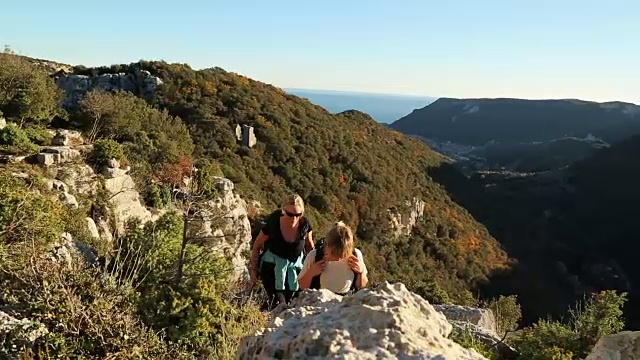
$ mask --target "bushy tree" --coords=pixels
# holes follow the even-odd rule
[[[504,296],[500,295],[498,298],[492,299],[483,303],[482,306],[491,310],[495,317],[498,334],[502,335],[508,332],[516,330],[522,317],[521,308],[517,301],[517,295]]]
[[[126,157],[123,149],[121,145],[117,142],[113,140],[109,139],[100,139],[95,142],[92,150],[90,156],[91,161],[94,165],[99,166],[104,166],[112,159],[122,162],[126,161]]]
[[[0,53],[0,113],[10,120],[22,125],[28,122],[41,123],[48,123],[57,115],[64,115],[59,105],[63,98],[64,94],[44,70],[40,67],[23,57],[7,53]]]
[[[547,360],[582,359],[586,357],[597,342],[602,337],[620,331],[624,326],[622,315],[622,308],[626,299],[626,293],[618,294],[614,291],[608,290],[593,295],[583,303],[579,303],[570,313],[570,320],[567,324],[556,321],[541,320],[532,326],[524,329],[517,334],[511,341],[521,354],[521,359]]]
[[[0,150],[7,153],[20,155],[25,154],[30,154],[36,152],[38,148],[29,138],[28,133],[13,123],[9,123],[4,128],[0,129]]]

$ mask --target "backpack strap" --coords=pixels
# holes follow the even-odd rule
[[[354,293],[359,290],[357,287],[356,283],[358,276],[358,274],[354,272],[354,276],[353,279],[349,292]],[[357,257],[357,252],[356,254],[355,248],[351,254]]]
[[[314,263],[322,260],[324,256],[324,243],[323,239],[321,239],[315,249],[315,254]],[[321,286],[320,281],[320,275],[317,275],[312,278],[310,286],[311,289],[320,289]]]

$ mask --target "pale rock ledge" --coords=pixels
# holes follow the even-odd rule
[[[452,332],[452,327],[443,314],[436,310],[423,298],[409,291],[400,283],[392,284],[387,283],[372,289],[364,289],[351,296],[342,297],[327,290],[307,290],[287,309],[275,315],[265,329],[243,339],[237,359],[270,359],[274,358],[307,359],[411,359],[474,360],[486,358],[473,350],[466,349],[446,337]]]

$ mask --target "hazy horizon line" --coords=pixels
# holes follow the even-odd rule
[[[619,103],[640,106],[640,103],[630,102],[632,101],[614,100],[602,101],[581,99],[581,98],[570,97],[560,98],[531,98],[521,97],[499,96],[479,96],[467,97],[445,96],[437,96],[397,93],[380,92],[356,90],[344,90],[322,89],[308,88],[286,87],[280,87],[286,91],[301,91],[331,94],[348,94],[371,95],[385,96],[402,97],[409,97],[427,99],[435,101],[439,99],[472,100],[513,100],[536,101],[573,101],[593,103],[603,104],[614,103]]]

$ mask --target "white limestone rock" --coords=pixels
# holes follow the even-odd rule
[[[410,200],[412,201],[407,201],[403,209],[390,209],[388,212],[391,228],[397,236],[403,235],[407,236],[410,235],[417,221],[423,217],[424,213],[425,201],[415,197]]]
[[[75,196],[71,194],[65,192],[61,196],[66,206],[77,209],[79,206],[79,204]]]
[[[91,217],[87,217],[86,219],[87,225],[88,230],[92,237],[97,239],[100,238],[100,234],[98,230],[98,228],[95,222]]]
[[[79,193],[87,195],[94,195],[97,188],[97,183],[96,174],[90,166],[85,164],[66,164],[56,169],[56,179],[64,182],[68,187],[68,191],[75,193]]]
[[[80,157],[81,155],[80,151],[76,149],[66,146],[50,146],[48,147],[43,147],[37,157],[38,162],[42,165],[46,166],[50,166],[54,164],[60,164],[72,161]]]
[[[74,254],[79,255],[86,261],[89,263],[93,263],[97,260],[97,256],[94,250],[90,246],[75,239],[73,237],[70,233],[66,232],[61,235],[60,240],[52,245],[51,254],[51,260],[58,263],[64,263],[69,268],[73,267]]]
[[[69,191],[68,187],[64,182],[57,179],[47,179],[46,182],[46,186],[48,190],[53,190],[60,191],[66,193]]]
[[[622,332],[606,336],[599,340],[585,360],[640,360],[640,331],[624,331]]]
[[[247,259],[243,256],[244,252],[249,250],[251,239],[251,226],[248,216],[248,207],[246,201],[233,191],[235,186],[231,180],[221,177],[215,177],[214,182],[219,196],[214,200],[207,202],[205,208],[201,210],[202,222],[193,221],[193,226],[189,230],[189,236],[198,237],[209,237],[212,248],[221,254],[225,254],[231,258],[234,271],[234,279],[242,281],[248,279]]]
[[[442,305],[433,305],[434,309],[443,313],[448,320],[458,321],[474,325],[480,328],[485,332],[492,335],[497,336],[497,330],[496,321],[493,313],[490,309],[486,309],[448,304]]]
[[[52,145],[57,146],[72,146],[77,147],[81,145],[85,144],[84,138],[80,132],[72,130],[62,129],[57,129],[53,130],[49,130],[49,132],[52,136]]]
[[[271,320],[265,329],[243,339],[237,359],[270,359],[274,358],[309,359],[409,359],[474,360],[486,358],[473,350],[466,349],[446,337],[453,331],[450,323],[423,298],[408,291],[404,285],[386,283],[374,289],[364,289],[351,296],[342,297],[326,290],[314,291],[305,290],[289,309],[284,310]]]
[[[18,344],[25,345],[31,344],[44,335],[48,334],[47,328],[41,323],[27,319],[18,319],[0,310],[0,339],[8,338],[14,345]],[[8,350],[18,351],[21,349],[6,349]]]
[[[143,223],[154,220],[154,216],[142,203],[140,194],[137,192],[134,180],[128,175],[105,179],[105,189],[111,194],[110,202],[115,206],[114,213],[118,233],[121,234],[124,232],[126,223],[129,219],[137,218]]]

